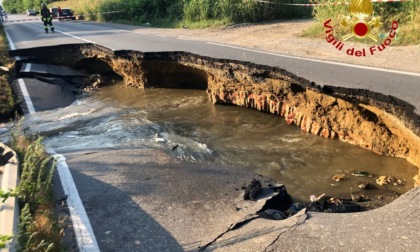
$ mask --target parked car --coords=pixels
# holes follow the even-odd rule
[[[62,10],[61,8],[62,15],[61,15],[57,18],[61,21],[62,20],[75,20],[75,18],[71,9],[67,8],[63,8]]]
[[[37,14],[35,10],[29,9],[26,11],[26,15],[29,16],[36,16]]]

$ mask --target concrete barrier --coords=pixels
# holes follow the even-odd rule
[[[5,252],[7,251],[11,252],[15,251],[15,246],[19,213],[19,209],[17,203],[17,198],[13,197],[9,197],[4,203],[0,200],[0,235],[4,235],[13,236],[13,238],[6,244],[6,248],[0,250],[1,252]],[[1,191],[7,192],[16,188],[18,184],[18,161],[16,153],[8,147],[2,143],[0,143],[0,148],[4,148],[4,152],[0,154],[1,155],[11,152],[13,155],[8,161],[6,165],[5,163],[1,184]]]

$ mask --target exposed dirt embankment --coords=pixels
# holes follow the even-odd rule
[[[294,125],[307,132],[328,138],[337,139],[366,148],[378,154],[403,158],[420,168],[420,116],[414,112],[414,107],[399,99],[366,90],[326,86],[322,87],[294,75],[282,69],[244,62],[210,58],[183,52],[144,53],[129,51],[113,52],[106,48],[93,45],[70,45],[65,48],[58,47],[28,51],[28,53],[52,63],[87,69],[104,74],[114,71],[123,77],[127,86],[141,88],[158,87],[205,89],[212,103],[231,104],[279,115],[285,118],[287,124]],[[416,185],[420,185],[420,180],[417,175]]]

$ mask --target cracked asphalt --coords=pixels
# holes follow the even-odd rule
[[[228,229],[233,224],[242,220],[262,207],[266,198],[273,194],[267,193],[259,201],[244,201],[242,186],[254,178],[260,179],[264,185],[274,182],[241,168],[215,166],[214,164],[203,164],[184,162],[174,159],[162,151],[147,149],[132,149],[104,150],[100,149],[63,153],[69,166],[93,229],[101,251],[196,251],[213,240]]]
[[[283,221],[273,221],[262,219],[256,219],[239,229],[227,233],[207,248],[211,251],[418,251],[420,247],[420,234],[418,230],[420,223],[420,187],[416,187],[392,203],[384,207],[366,212],[350,213],[346,214],[306,213],[301,212],[293,217]]]
[[[265,187],[272,181],[240,168],[215,166],[214,164],[201,164],[185,162],[174,159],[162,151],[146,149],[88,150],[64,153],[90,220],[101,251],[306,251],[416,251],[420,246],[418,227],[420,226],[420,187],[415,188],[387,206],[372,211],[346,214],[307,213],[302,211],[287,220],[278,221],[252,217],[272,194],[267,193],[258,201],[244,201],[241,187],[253,178],[260,179]],[[238,228],[232,228],[235,224],[247,219],[253,219]]]

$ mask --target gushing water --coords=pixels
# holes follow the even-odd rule
[[[411,188],[413,183],[412,178],[417,173],[417,168],[402,159],[379,156],[367,150],[341,142],[308,134],[293,126],[286,125],[283,118],[277,116],[239,107],[214,105],[209,102],[204,91],[173,89],[121,89],[117,84],[88,97],[82,98],[76,103],[69,107],[52,111],[42,112],[27,116],[24,122],[23,129],[46,136],[45,143],[55,149],[58,153],[73,150],[111,148],[152,148],[164,150],[178,159],[194,162],[220,163],[226,165],[238,166],[275,179],[280,183],[285,184],[294,197],[307,200],[309,195],[325,193],[335,194],[359,190],[358,183],[367,182],[374,186],[374,178],[382,175],[393,176],[406,182],[404,186],[389,185],[387,188],[403,193]],[[374,177],[360,178],[352,177],[351,172],[356,170],[369,172]],[[332,180],[334,174],[346,174],[346,179],[338,182]]]

